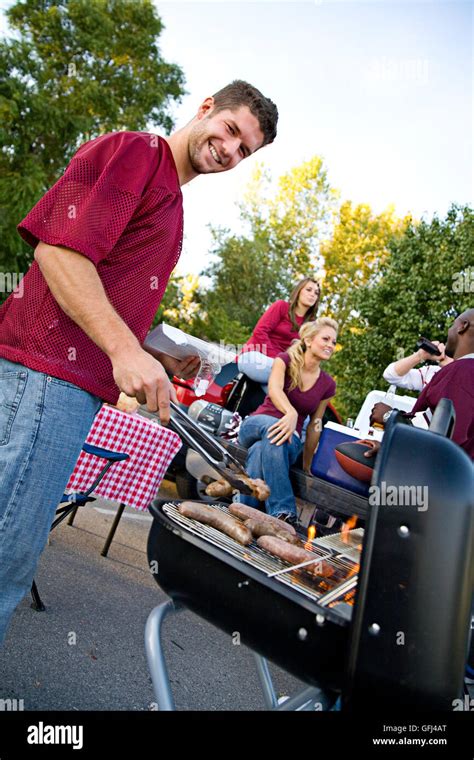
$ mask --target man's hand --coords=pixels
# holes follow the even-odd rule
[[[442,362],[446,359],[445,352],[445,344],[438,341],[431,341],[438,349],[442,354],[439,356],[434,355],[420,348],[418,354],[419,352],[420,361],[434,361],[438,363]]]
[[[375,457],[380,449],[381,445],[382,444],[378,441],[374,441],[364,440],[363,442],[371,447],[368,451],[364,452],[364,456],[368,458],[370,458]]]
[[[161,363],[138,346],[135,350],[110,357],[112,363],[114,379],[120,390],[129,396],[134,397],[142,404],[146,404],[149,411],[154,412],[159,411],[160,422],[164,425],[168,424],[170,417],[170,400],[177,401],[176,394]]]
[[[430,360],[437,362],[441,366],[445,366],[454,360],[450,357],[446,356],[445,351],[445,344],[437,341],[433,341],[434,345],[436,345],[438,349],[441,353],[441,356],[436,356],[430,355]]]
[[[370,425],[377,423],[383,426],[384,424],[383,420],[383,416],[387,411],[391,411],[392,407],[388,405],[381,402],[377,402],[374,406],[371,413],[370,420]]]
[[[195,377],[200,367],[201,361],[199,356],[193,356],[180,360],[165,354],[161,354],[159,360],[169,374],[174,375],[184,380],[187,380]]]
[[[273,444],[280,445],[287,441],[291,443],[292,435],[295,431],[298,419],[298,415],[295,409],[289,412],[288,412],[281,418],[276,421],[268,430],[268,437]]]
[[[199,370],[201,361],[199,355],[192,356],[181,360],[175,358],[156,349],[145,342],[143,349],[152,356],[164,366],[168,373],[187,380],[195,376]]]

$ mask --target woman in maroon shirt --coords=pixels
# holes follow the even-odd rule
[[[311,277],[306,277],[297,284],[293,290],[288,301],[278,300],[269,307],[258,321],[250,338],[244,346],[238,360],[238,366],[239,370],[256,382],[264,384],[268,383],[274,359],[278,354],[286,350],[291,344],[293,340],[298,340],[300,327],[306,322],[314,320],[316,316],[320,298],[320,284]]]
[[[289,476],[289,468],[297,459],[302,449],[301,432],[306,416],[311,416],[303,452],[303,468],[308,471],[320,436],[322,418],[329,400],[335,395],[336,384],[332,377],[321,369],[321,362],[330,358],[336,345],[338,324],[331,318],[321,318],[301,326],[298,340],[285,352],[278,355],[275,359],[269,382],[269,393],[260,407],[241,424],[238,441],[248,449],[246,469],[250,477],[264,479],[272,492],[265,503],[267,512],[292,524],[296,523],[296,506]],[[240,502],[258,508],[259,502],[251,497],[240,495]]]

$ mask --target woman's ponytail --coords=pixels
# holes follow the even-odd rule
[[[289,391],[293,390],[297,387],[301,388],[301,374],[304,364],[304,356],[307,349],[306,340],[312,340],[320,331],[326,327],[331,327],[337,334],[338,330],[338,324],[334,319],[327,317],[322,317],[311,322],[307,322],[302,325],[299,331],[300,339],[294,341],[287,351],[290,357],[290,363],[288,368],[290,379]]]

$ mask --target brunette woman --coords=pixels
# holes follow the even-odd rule
[[[273,303],[265,312],[256,325],[250,338],[244,346],[238,360],[238,369],[253,380],[265,385],[268,381],[275,357],[288,348],[293,340],[298,339],[300,327],[307,322],[312,321],[316,318],[320,297],[320,285],[316,280],[310,277],[306,277],[297,284],[290,295],[289,301],[279,300]]]

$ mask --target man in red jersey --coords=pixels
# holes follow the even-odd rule
[[[278,113],[275,105],[250,84],[237,80],[202,102],[194,119],[167,139],[141,132],[112,132],[82,145],[74,156],[61,179],[43,196],[18,227],[21,236],[35,249],[34,262],[22,281],[22,298],[13,293],[0,310],[0,644],[14,608],[29,588],[58,503],[101,401],[116,403],[120,390],[159,412],[162,423],[168,423],[171,387],[166,371],[189,377],[197,371],[197,360],[180,363],[168,357],[153,357],[141,347],[181,251],[183,218],[181,186],[200,174],[225,172],[275,138]]]

